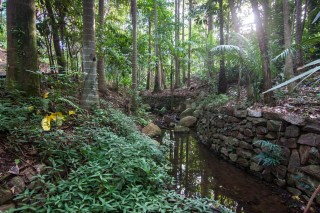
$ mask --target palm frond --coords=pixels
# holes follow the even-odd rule
[[[312,23],[313,24],[319,19],[320,15],[320,11],[319,11]]]
[[[309,75],[309,76],[316,72],[320,70],[320,66],[318,66],[314,68],[303,73],[288,80],[274,87],[273,87],[270,89],[262,93],[263,94],[267,93],[280,88],[289,84],[297,80]],[[314,63],[312,62],[308,64]],[[320,60],[315,60],[318,61]]]
[[[210,51],[215,52],[229,52],[233,51],[240,54],[241,53],[244,51],[239,47],[234,45],[219,45],[215,47],[210,50]]]
[[[292,48],[290,48],[286,49],[279,54],[271,60],[274,62],[277,61],[279,59],[284,59],[289,55],[293,55],[293,54],[295,50],[293,46]]]

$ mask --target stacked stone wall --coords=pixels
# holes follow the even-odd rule
[[[225,159],[238,165],[242,168],[269,182],[273,182],[279,186],[285,188],[291,193],[296,196],[300,196],[306,200],[310,198],[314,190],[320,184],[320,121],[305,118],[294,114],[286,115],[280,113],[268,112],[264,112],[260,110],[230,108],[226,107],[218,109],[207,106],[201,109],[198,113],[197,133],[200,141],[206,144],[213,151]],[[267,152],[261,144],[256,142],[261,140],[267,141],[280,146],[282,151],[280,164],[273,166],[264,166],[257,160],[256,156],[262,152]],[[315,201],[320,205],[320,196],[318,196]]]

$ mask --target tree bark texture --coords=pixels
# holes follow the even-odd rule
[[[303,51],[301,47],[300,46],[302,42],[303,31],[302,24],[302,0],[296,0],[296,24],[295,41],[298,46],[298,50],[296,51],[295,62],[296,62],[295,67],[295,72],[297,72],[297,68],[301,67],[303,64]]]
[[[36,26],[35,22],[36,18],[35,9],[35,4],[34,0],[11,0],[7,2],[7,43],[8,47],[7,52],[7,73],[6,86],[8,91],[19,90],[25,92],[27,96],[38,95],[40,91],[40,82],[39,75],[32,72],[38,71],[38,60],[36,44]]]
[[[287,49],[291,48],[291,43],[292,41],[291,36],[291,32],[290,13],[290,7],[289,0],[283,0],[283,9],[284,29],[284,48]],[[293,62],[291,54],[288,54],[285,60],[285,67],[284,72],[286,80],[287,80],[293,77]],[[293,84],[289,84],[288,86],[288,90],[291,91],[292,91],[293,87]]]
[[[152,24],[151,19],[151,15],[148,19],[148,70],[147,77],[146,90],[149,90],[150,89],[151,77],[151,69],[152,71],[151,64],[151,22]]]
[[[158,93],[162,91],[161,84],[161,74],[159,60],[159,56],[158,39],[158,18],[157,7],[157,3],[158,2],[154,1],[154,30],[155,54],[156,59],[155,60],[155,81],[153,93]]]
[[[137,4],[136,0],[131,0],[131,5],[132,25],[132,99],[132,111],[135,111],[137,107],[137,102],[136,98],[137,94],[137,8]]]
[[[235,32],[238,33],[240,33],[240,27],[239,20],[237,16],[235,5],[234,0],[229,0],[229,5],[231,13],[232,19],[233,24]]]
[[[263,88],[265,91],[271,88],[272,85],[271,80],[271,76],[270,63],[268,54],[268,50],[267,39],[265,30],[262,25],[262,20],[260,16],[259,10],[259,6],[257,0],[249,0],[251,1],[252,9],[255,19],[256,28],[256,32],[258,39],[260,49],[262,65],[263,80],[264,84],[263,83]],[[271,104],[272,102],[273,93],[269,91],[269,93],[264,94],[264,102],[267,104]],[[266,27],[268,26],[263,26]]]
[[[175,0],[175,53],[175,88],[179,88],[180,86],[180,59],[178,50],[179,44],[180,26],[179,28],[180,22],[180,0]]]
[[[184,21],[185,19],[185,0],[182,0],[182,43],[184,43],[185,37]],[[186,80],[185,60],[183,58],[181,67],[182,69],[182,78],[184,84]]]
[[[101,47],[99,51],[97,65],[98,83],[98,88],[100,92],[106,93],[107,91],[107,86],[105,77],[104,66],[104,56],[102,48]],[[105,0],[99,0],[99,24],[100,28],[102,28],[104,23],[105,15]],[[100,48],[102,45],[99,45]],[[101,36],[100,34],[99,36]]]
[[[208,60],[207,58],[208,68],[208,78],[213,76],[213,54],[210,50],[211,44],[212,46],[213,38],[213,15],[211,11],[209,11],[208,18],[208,39],[207,50],[207,54]]]
[[[220,67],[218,85],[218,94],[225,93],[227,92],[227,84],[225,70],[225,64],[224,55],[223,51],[221,56],[220,63]],[[224,45],[224,29],[223,31],[224,26],[223,9],[222,0],[219,0],[219,10],[220,34],[220,45]]]
[[[188,48],[188,73],[187,86],[190,87],[191,69],[191,44],[190,44],[192,33],[192,20],[191,16],[192,10],[192,0],[189,0],[189,27],[188,25],[189,30],[188,37],[189,37],[188,41],[189,39]]]
[[[83,0],[83,65],[84,79],[83,90],[81,96],[81,103],[85,108],[89,108],[94,105],[99,105],[98,85],[97,76],[97,69],[96,71],[97,63],[96,52],[95,29],[95,19],[94,4],[94,0]]]
[[[66,63],[65,58],[60,45],[61,39],[60,41],[59,32],[59,27],[57,21],[56,23],[54,12],[52,8],[51,1],[49,0],[45,0],[45,5],[48,12],[49,20],[50,18],[50,23],[52,30],[53,42],[56,55],[56,58],[59,72],[63,72],[62,73],[66,71]]]

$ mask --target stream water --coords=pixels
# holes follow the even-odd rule
[[[169,158],[172,164],[172,176],[176,179],[175,188],[177,192],[186,196],[198,196],[211,198],[218,201],[235,212],[252,213],[271,213],[294,212],[301,212],[297,206],[292,206],[292,200],[285,191],[276,190],[258,179],[236,167],[216,157],[202,144],[198,142],[192,134],[173,134],[173,132],[167,131],[164,134],[164,139],[169,139],[173,141],[169,154]]]

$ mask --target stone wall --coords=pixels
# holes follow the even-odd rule
[[[197,134],[202,142],[209,146],[211,150],[225,159],[238,165],[242,168],[269,182],[273,182],[279,186],[285,188],[291,193],[296,196],[300,196],[308,201],[314,189],[320,184],[320,122],[315,120],[308,119],[297,115],[284,115],[276,113],[250,109],[240,110],[235,108],[227,107],[218,109],[207,106],[202,108],[198,114]],[[279,165],[270,167],[263,166],[258,162],[256,157],[259,153],[268,151],[257,142],[260,140],[268,141],[281,147],[282,153],[282,158]],[[318,196],[315,201],[320,205],[320,196]]]
[[[13,200],[14,196],[21,193],[26,189],[35,190],[40,187],[41,187],[41,182],[35,178],[37,174],[42,174],[45,172],[46,166],[43,164],[37,164],[32,166],[28,166],[24,168],[20,168],[20,171],[17,171],[16,175],[8,172],[2,176],[1,175],[0,182],[0,212],[3,212],[13,208],[15,208],[15,204]]]

